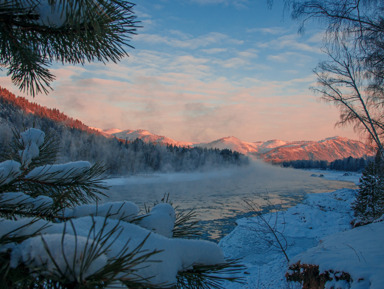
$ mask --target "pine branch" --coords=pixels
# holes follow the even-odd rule
[[[33,161],[27,166],[31,170],[36,167],[55,163],[58,153],[60,149],[60,142],[59,138],[56,134],[52,133],[47,133],[45,135],[43,144],[39,148],[39,155],[31,160]],[[9,160],[9,159],[14,160],[22,164],[22,159],[20,153],[22,151],[25,149],[25,145],[22,140],[21,133],[15,128],[12,129],[13,136],[12,140],[8,148],[4,151],[0,152],[0,161]]]
[[[51,135],[46,135],[43,140],[40,135],[39,141],[42,142],[38,148],[38,153],[32,157],[25,157],[30,154],[30,150],[29,146],[36,145],[33,141],[28,139],[35,133],[28,130],[22,134],[14,130],[14,137],[7,155],[14,159],[24,166],[22,168],[22,173],[11,179],[11,181],[7,181],[7,176],[0,177],[0,179],[5,178],[6,183],[0,187],[0,192],[13,192],[21,191],[26,192],[31,197],[35,197],[43,195],[50,197],[53,201],[52,213],[56,212],[67,206],[72,206],[99,200],[101,196],[105,195],[104,191],[108,188],[103,182],[104,176],[106,169],[102,164],[97,163],[91,166],[88,162],[81,162],[58,165],[50,165],[55,162],[59,143],[57,138]],[[0,183],[4,183],[1,179]]]
[[[192,269],[180,272],[177,277],[177,284],[176,288],[204,289],[208,289],[213,288],[218,289],[225,288],[222,283],[228,282],[245,283],[241,275],[245,268],[242,264],[239,263],[239,260],[230,260],[226,263],[209,266],[194,266]]]
[[[104,192],[108,187],[103,182],[103,178],[106,168],[100,164],[94,164],[88,169],[82,171],[81,174],[73,170],[68,171],[65,175],[61,175],[61,171],[48,174],[43,171],[42,174],[29,178],[25,177],[19,179],[19,183],[17,184],[20,190],[30,192],[31,197],[38,195],[45,195],[51,197],[60,210],[61,209],[68,206],[72,206],[100,200],[100,196],[105,196]],[[61,178],[56,178],[59,174]],[[45,177],[42,180],[41,177]]]
[[[173,237],[178,238],[196,238],[200,237],[202,233],[202,229],[198,226],[197,214],[194,208],[186,211],[182,211],[177,207],[175,207],[176,214],[176,218],[175,225],[173,231]]]
[[[56,61],[64,63],[81,64],[97,60],[105,63],[109,61],[117,62],[127,56],[126,47],[133,48],[129,43],[131,36],[136,34],[136,30],[139,26],[133,11],[134,4],[126,1],[110,0],[101,0],[91,1],[87,0],[49,1],[51,8],[51,19],[46,18],[50,15],[41,15],[38,11],[40,3],[34,0],[27,1],[12,1],[12,3],[0,3],[0,36],[2,40],[0,47],[0,63],[5,66],[15,85],[34,96],[38,93],[48,93],[51,88],[50,83],[54,80],[54,76],[49,72],[48,68],[51,63]]]

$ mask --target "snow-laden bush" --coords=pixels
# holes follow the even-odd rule
[[[141,216],[139,208],[133,203],[127,201],[99,204],[95,203],[107,188],[103,185],[102,176],[105,170],[101,165],[81,161],[64,164],[55,164],[55,149],[42,131],[35,129],[30,129],[16,136],[9,159],[0,163],[0,282],[3,288],[110,288],[114,286],[118,288],[219,288],[222,280],[237,280],[231,276],[241,267],[234,262],[227,262],[217,244],[208,241],[174,238],[174,232],[178,237],[185,228],[193,228],[180,222],[180,216],[169,203],[158,203],[149,211]],[[183,214],[182,221],[188,221],[188,215]],[[176,226],[182,226],[183,230],[177,230]]]

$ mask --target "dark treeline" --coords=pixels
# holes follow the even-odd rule
[[[119,140],[115,138],[108,138],[93,131],[79,121],[67,117],[57,110],[46,111],[46,108],[33,104],[31,106],[38,109],[39,113],[26,113],[31,110],[30,103],[23,98],[19,101],[23,105],[15,105],[14,100],[19,99],[6,90],[1,88],[0,93],[0,152],[6,151],[13,137],[13,129],[21,131],[30,127],[35,127],[41,129],[47,134],[59,140],[60,146],[58,162],[62,163],[71,161],[84,160],[104,163],[108,168],[108,173],[115,175],[123,175],[152,172],[172,172],[201,170],[238,165],[244,165],[248,163],[248,158],[236,152],[229,150],[178,147],[170,145],[157,145],[150,143],[145,143],[140,139],[130,142]],[[52,113],[64,121],[53,120],[47,114]]]
[[[298,169],[326,169],[344,171],[362,171],[368,164],[374,160],[374,157],[358,158],[354,158],[350,156],[349,158],[341,159],[330,162],[322,160],[301,160],[287,161],[280,163],[281,166],[286,167],[290,167]]]

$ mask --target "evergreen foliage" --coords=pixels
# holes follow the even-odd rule
[[[375,160],[375,162],[370,163],[363,172],[360,181],[358,193],[356,199],[352,205],[353,210],[355,215],[359,221],[364,222],[371,222],[376,219],[380,217],[384,214],[384,167],[383,163],[379,160]]]
[[[6,68],[14,84],[31,95],[42,92],[47,93],[51,88],[50,83],[56,78],[50,72],[47,67],[53,62],[77,64],[84,64],[85,62],[100,61],[104,63],[110,61],[116,62],[127,55],[126,49],[129,45],[130,35],[135,34],[137,27],[137,22],[133,10],[134,4],[128,1],[116,0],[97,0],[89,1],[69,0],[63,1],[13,0],[13,1],[0,1],[0,37],[1,41],[0,58],[1,65]]]
[[[8,155],[10,159],[0,163],[0,289],[44,288],[46,289],[101,288],[222,288],[223,280],[239,282],[238,273],[244,268],[235,261],[225,261],[217,244],[205,241],[181,239],[173,239],[172,235],[178,237],[195,237],[196,224],[193,212],[185,214],[177,214],[169,203],[168,198],[163,201],[168,203],[162,205],[156,202],[153,209],[140,216],[138,207],[130,202],[94,204],[106,188],[102,181],[105,167],[82,161],[63,164],[53,164],[56,150],[53,146],[58,143],[53,142],[39,129],[29,129],[22,133],[15,133],[15,139]],[[171,223],[171,237],[162,234],[163,226],[168,227]],[[142,222],[156,212],[156,223]],[[187,230],[191,228],[192,234],[188,234]],[[166,223],[170,216],[173,221]]]
[[[359,158],[347,157],[349,158],[340,159],[329,162],[328,161],[304,160],[285,161],[278,164],[284,167],[290,167],[298,169],[320,169],[325,170],[327,169],[341,171],[354,171],[359,172],[363,170],[373,159],[373,157]]]

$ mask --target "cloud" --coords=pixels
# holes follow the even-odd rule
[[[244,44],[242,40],[231,38],[227,35],[222,33],[216,32],[212,32],[202,35],[196,37],[180,32],[176,33],[173,29],[170,36],[163,35],[146,33],[134,36],[135,41],[138,42],[148,43],[152,45],[156,45],[163,44],[171,47],[178,48],[189,49],[193,50],[195,49],[207,47],[211,45],[227,43],[233,45],[239,45]]]
[[[232,55],[234,55],[234,57],[224,58],[220,58],[212,59],[212,63],[213,63],[225,68],[242,69],[246,67],[254,67],[253,59],[257,58],[258,54],[257,50],[253,49],[249,49],[245,50],[239,50],[241,51],[232,50],[231,56]]]
[[[289,34],[277,38],[267,42],[261,43],[260,42],[259,47],[264,48],[271,48],[275,50],[277,49],[282,50],[287,49],[303,51],[313,53],[321,53],[321,49],[317,46],[311,45],[305,43],[306,39],[299,36],[301,35],[295,34]]]
[[[209,49],[201,49],[201,51],[207,54],[219,54],[225,52],[229,51],[228,50],[227,48],[211,48]]]
[[[313,58],[309,56],[302,53],[294,52],[282,52],[284,53],[280,53],[272,55],[268,55],[267,58],[268,60],[273,61],[279,63],[291,63],[293,58],[294,60],[295,58],[295,65],[304,65],[313,62]]]
[[[199,118],[213,113],[215,109],[215,107],[214,106],[210,106],[205,103],[201,102],[196,102],[198,103],[186,103],[184,106],[185,116],[191,119]]]
[[[248,0],[189,0],[189,2],[194,3],[196,3],[202,5],[215,5],[219,4],[227,6],[233,6],[239,9],[242,9],[247,8],[250,1]]]
[[[260,33],[273,35],[284,34],[288,32],[288,31],[286,28],[282,27],[254,27],[256,28],[252,28],[246,29],[246,32],[251,33]]]

